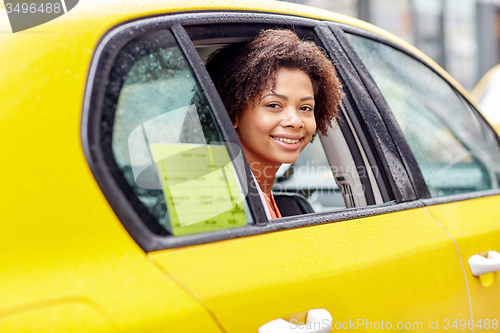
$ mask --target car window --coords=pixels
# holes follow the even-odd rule
[[[128,195],[138,198],[136,208],[144,220],[154,219],[161,228],[159,233],[168,233],[177,236],[244,226],[251,222],[251,216],[245,212],[246,185],[239,182],[234,168],[244,167],[242,155],[231,161],[224,141],[203,93],[188,63],[169,30],[162,30],[142,36],[128,43],[120,52],[115,60],[108,84],[105,105],[111,115],[103,124],[103,131],[109,133],[112,150],[111,163],[117,163],[120,185]]]
[[[429,68],[414,58],[385,44],[352,34],[347,34],[349,40],[373,78],[392,111],[416,159],[432,197],[439,197],[449,195],[497,188],[500,175],[500,152],[496,139],[491,131],[476,115],[469,104],[451,88],[449,84]]]

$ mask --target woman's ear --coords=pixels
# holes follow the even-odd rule
[[[231,123],[233,123],[233,127],[235,130],[238,126],[238,118]]]

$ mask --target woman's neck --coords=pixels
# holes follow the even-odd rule
[[[270,196],[271,194],[272,186],[274,182],[277,170],[279,169],[280,165],[273,166],[269,165],[265,165],[261,163],[257,162],[253,162],[249,161],[250,166],[251,170],[257,181],[261,189],[266,195]]]

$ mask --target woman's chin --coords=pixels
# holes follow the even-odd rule
[[[282,164],[291,164],[296,162],[299,156],[298,154],[295,156],[289,156],[281,158],[279,161]]]

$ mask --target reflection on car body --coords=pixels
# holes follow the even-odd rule
[[[476,85],[471,93],[472,98],[477,102],[484,117],[490,122],[497,132],[500,130],[500,113],[498,109],[498,93],[500,90],[500,66],[496,65],[485,74]]]

